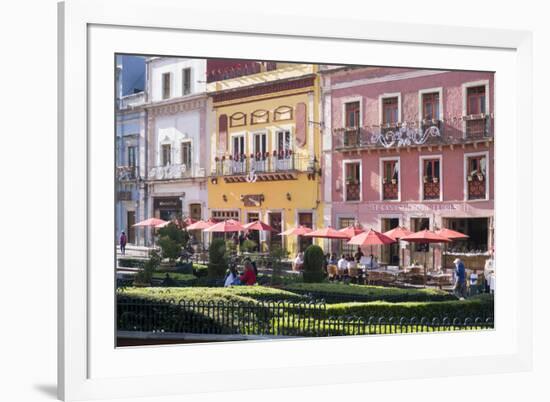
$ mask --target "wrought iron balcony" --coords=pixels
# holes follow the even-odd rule
[[[116,171],[117,179],[120,181],[132,181],[137,179],[138,177],[138,170],[137,166],[118,166],[116,167]]]
[[[333,129],[333,146],[336,151],[343,151],[357,149],[373,150],[380,149],[393,149],[403,147],[434,146],[445,145],[457,145],[480,141],[493,140],[493,133],[491,125],[492,117],[487,115],[477,115],[454,118],[452,124],[437,120],[425,120],[420,122],[406,123],[395,125],[364,127],[349,127]]]
[[[483,139],[487,138],[491,136],[491,120],[490,116],[483,114],[476,115],[470,115],[464,116],[465,124],[465,138],[476,139]]]
[[[262,153],[246,155],[242,154],[216,157],[211,173],[211,177],[224,177],[227,182],[240,182],[247,181],[252,182],[258,180],[287,180],[296,179],[296,173],[303,172],[313,175],[317,173],[314,162],[312,158],[296,154],[289,150],[284,152]]]
[[[201,177],[205,177],[205,172],[203,168],[199,168],[193,169],[194,167],[183,164],[175,164],[173,165],[155,166],[150,169],[148,173],[148,180],[172,180],[192,178]]]

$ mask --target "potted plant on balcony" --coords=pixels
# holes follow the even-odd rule
[[[427,176],[423,176],[423,181],[424,183],[428,183],[429,179],[429,177]]]
[[[391,179],[391,183],[395,185],[396,183],[397,185],[397,179],[393,178]]]
[[[434,184],[435,182],[437,184],[439,180],[439,178],[437,177],[433,177],[432,179]]]
[[[382,179],[382,183],[385,184],[387,183],[387,179],[385,177]]]
[[[346,179],[346,184],[348,185],[352,185],[357,184],[357,180],[354,177],[350,176]]]
[[[481,172],[477,173],[478,182],[479,181],[483,181],[484,179],[484,175]]]
[[[473,176],[472,175],[468,175],[467,177],[467,181],[470,182],[473,180]]]

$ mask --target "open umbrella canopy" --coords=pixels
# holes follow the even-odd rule
[[[425,229],[400,239],[408,242],[423,243],[447,243],[451,241],[450,239],[441,235],[435,233],[435,232]]]
[[[230,232],[238,232],[246,230],[241,223],[232,219],[231,219],[217,223],[212,226],[203,230],[206,232],[221,232],[225,233]]]
[[[269,225],[265,223],[258,220],[257,220],[244,225],[243,226],[245,229],[250,230],[261,231],[276,232],[276,230]]]
[[[396,242],[395,240],[389,237],[382,233],[376,231],[371,228],[368,232],[364,232],[357,235],[351,238],[347,243],[349,245],[367,246],[380,245],[388,245]]]
[[[279,235],[284,236],[293,235],[302,236],[312,231],[312,229],[305,226],[297,226],[299,227],[289,229],[279,234]]]
[[[405,237],[413,234],[414,233],[405,228],[400,226],[385,232],[383,234],[395,240],[402,239]]]
[[[318,238],[337,239],[347,239],[349,238],[346,234],[339,231],[330,227],[325,227],[327,228],[324,228],[309,232],[305,234],[304,233],[304,237],[314,237]]]
[[[344,233],[347,237],[347,238],[351,238],[359,234],[364,232],[364,229],[359,226],[352,225],[345,228],[339,230],[340,233]]]
[[[189,230],[201,230],[206,229],[216,224],[217,223],[211,220],[206,221],[200,220],[196,222],[189,225],[186,229]]]
[[[443,229],[436,230],[435,233],[439,235],[447,238],[451,240],[456,240],[469,238],[469,236],[460,232],[456,231],[446,228],[441,228]]]
[[[162,228],[169,225],[170,223],[174,223],[175,225],[175,222],[171,221],[166,221],[164,222],[154,226],[156,228]]]
[[[161,219],[155,218],[150,218],[143,221],[141,221],[133,225],[135,227],[157,227],[158,225],[167,224],[169,223],[169,221],[165,221]]]

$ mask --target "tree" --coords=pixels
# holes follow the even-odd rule
[[[157,252],[153,250],[150,255],[150,257],[145,263],[142,269],[136,274],[134,283],[137,284],[146,284],[144,285],[150,284],[154,273],[159,266],[161,261],[161,257]]]
[[[210,245],[209,252],[208,275],[211,278],[223,278],[228,268],[226,256],[226,242],[222,239],[214,239]]]
[[[304,255],[303,272],[303,279],[305,283],[322,282],[324,279],[325,275],[323,271],[323,264],[324,256],[323,251],[320,246],[314,245],[310,245],[305,251]]]
[[[277,285],[281,284],[282,280],[282,276],[283,264],[282,260],[288,256],[288,253],[279,246],[274,246],[270,252],[270,256],[272,272],[271,279],[271,285]]]
[[[189,238],[189,234],[177,225],[172,222],[158,230],[159,240],[158,244],[161,248],[163,257],[169,259],[171,263],[180,256],[181,250],[182,248],[186,247]]]

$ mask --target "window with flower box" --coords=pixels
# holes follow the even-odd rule
[[[345,201],[360,201],[361,197],[360,167],[361,166],[360,162],[349,162],[345,164]]]
[[[399,160],[384,160],[382,163],[382,196],[383,200],[398,200],[399,196]]]
[[[423,196],[424,200],[440,200],[440,159],[424,159],[422,164],[423,168],[422,174]]]
[[[273,160],[274,166],[276,170],[289,170],[293,169],[293,153],[291,147],[291,134],[289,130],[284,130],[276,132],[276,148],[274,151],[274,156]]]
[[[251,161],[253,169],[258,172],[264,172],[268,170],[268,164],[269,160],[267,152],[267,133],[256,133],[253,137],[253,146],[254,154]]]
[[[479,155],[467,157],[467,174],[466,178],[467,182],[467,196],[469,200],[484,199],[486,198],[487,187],[486,174],[486,165],[487,159],[485,155]]]

